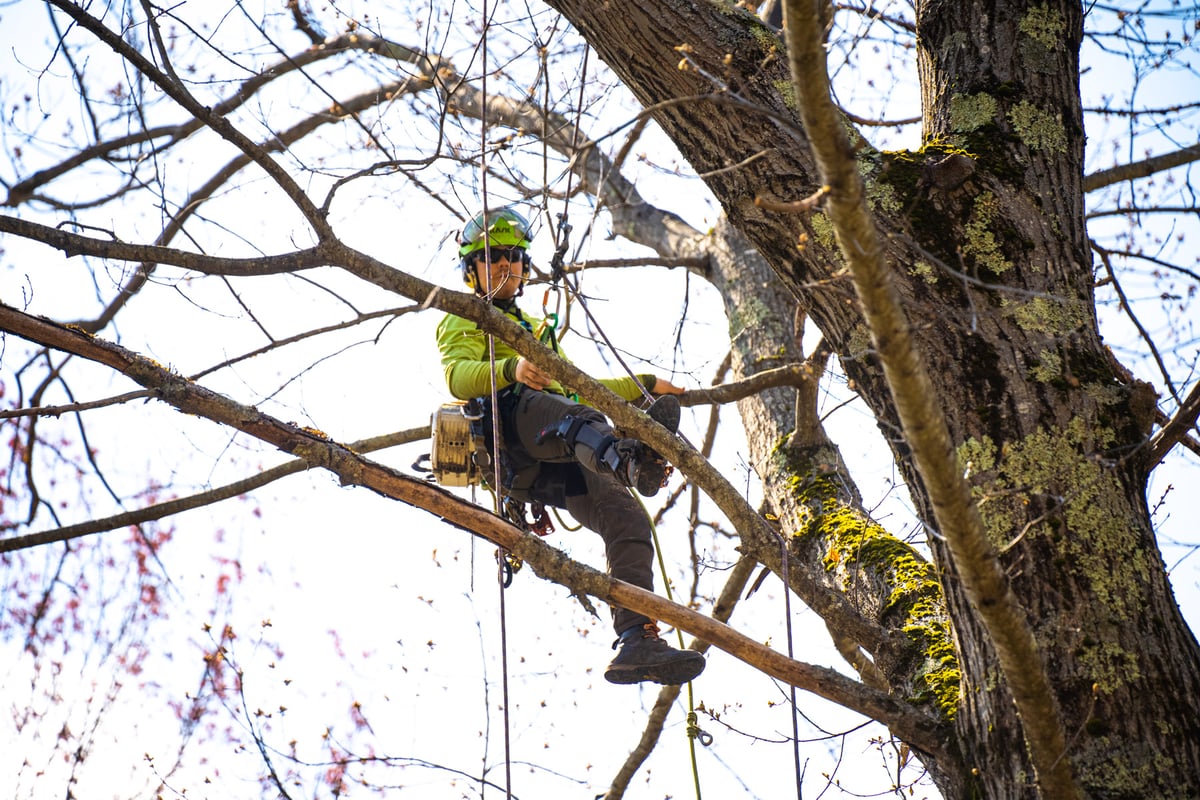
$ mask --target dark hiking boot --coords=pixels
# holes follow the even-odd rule
[[[681,408],[678,397],[674,395],[660,395],[646,410],[647,415],[671,432],[677,432],[681,416]]]
[[[639,452],[636,459],[636,473],[629,482],[642,496],[653,497],[665,484],[672,470],[664,458],[649,446],[639,442]],[[681,416],[681,408],[677,397],[673,395],[664,395],[657,398],[646,411],[648,416],[674,434],[677,431]]]
[[[706,663],[702,654],[692,650],[679,650],[671,647],[660,637],[656,623],[651,622],[624,631],[614,644],[614,648],[619,648],[617,655],[605,670],[605,679],[611,683],[625,685],[648,681],[665,685],[676,685],[691,681],[704,670]]]
[[[640,441],[633,439],[615,440],[612,446],[614,464],[613,471],[617,478],[626,486],[634,488],[644,497],[653,497],[665,484],[671,470],[670,466],[650,448]]]

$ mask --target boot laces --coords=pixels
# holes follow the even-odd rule
[[[642,633],[641,638],[646,639],[661,639],[660,630],[658,627],[657,622],[652,621],[644,624],[642,627]]]
[[[657,622],[651,621],[635,628],[631,628],[614,640],[612,647],[615,650],[625,645],[629,645],[639,640],[648,640],[652,643],[660,643],[664,645],[667,643],[661,638]],[[634,631],[641,631],[636,635]]]

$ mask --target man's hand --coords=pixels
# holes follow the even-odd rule
[[[544,390],[553,382],[553,378],[523,357],[518,360],[515,370],[515,377],[518,382],[536,390]]]
[[[656,376],[656,381],[651,394],[658,395],[663,395],[667,394],[678,395],[683,393],[685,389],[675,385],[664,378]]]

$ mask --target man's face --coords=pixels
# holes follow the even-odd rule
[[[492,298],[504,300],[511,299],[519,292],[524,274],[524,251],[519,248],[510,248],[490,247],[491,261],[489,265],[482,251],[475,256],[474,268],[480,293]]]

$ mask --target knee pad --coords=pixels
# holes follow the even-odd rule
[[[618,440],[611,431],[601,427],[595,422],[571,415],[566,415],[557,423],[542,430],[535,439],[539,445],[552,436],[560,438],[572,449],[579,445],[583,445],[592,451],[597,462],[606,466],[615,471],[620,460],[619,455],[614,445]]]

